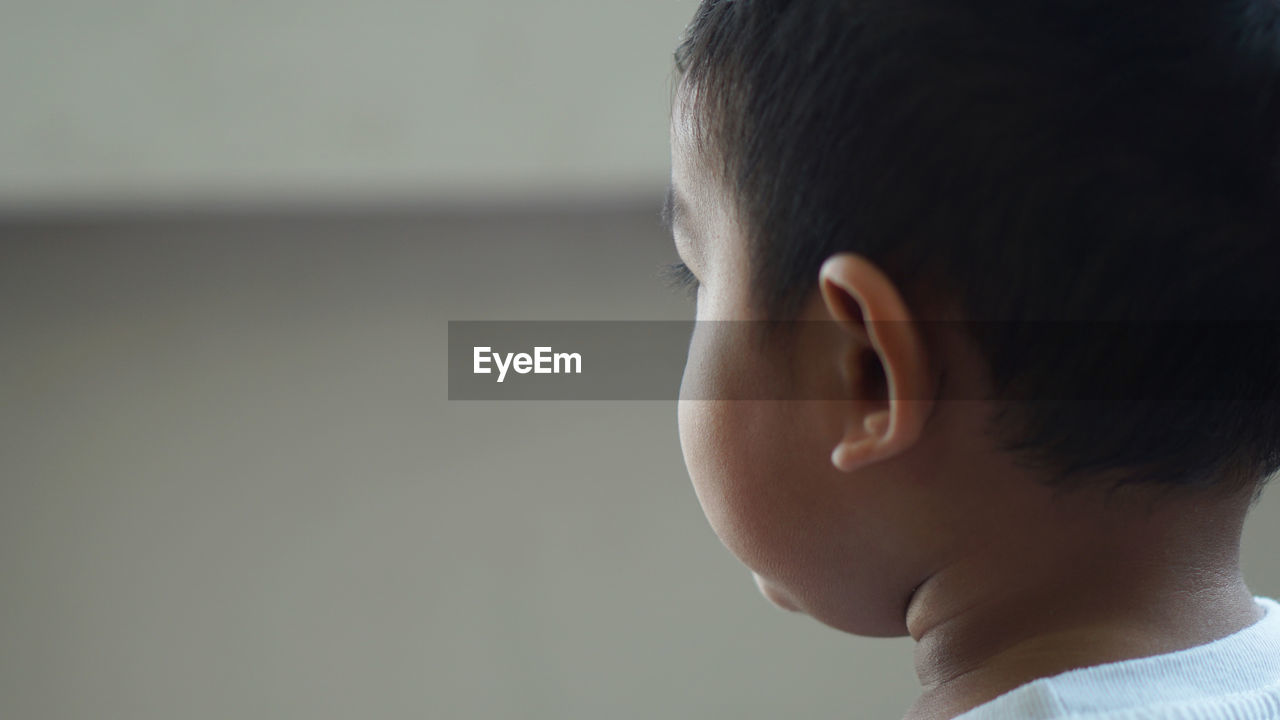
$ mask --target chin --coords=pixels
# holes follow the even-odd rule
[[[875,603],[853,606],[843,603],[838,607],[810,607],[794,598],[788,592],[753,572],[755,582],[761,594],[774,605],[785,610],[807,615],[825,625],[850,634],[865,637],[899,637],[908,635],[904,614],[889,607],[880,612],[871,611]]]
[[[885,638],[906,636],[909,634],[904,617],[897,615],[887,615],[880,613],[838,613],[806,612],[812,617],[825,625],[856,636]]]
[[[756,584],[761,594],[768,600],[779,608],[793,612],[802,612],[802,610],[784,594],[766,581],[759,574],[753,573]]]

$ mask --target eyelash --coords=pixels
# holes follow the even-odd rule
[[[682,290],[691,296],[695,296],[700,284],[699,280],[684,262],[677,262],[663,267],[663,274],[669,285],[674,289]]]

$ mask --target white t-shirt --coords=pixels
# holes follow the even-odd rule
[[[1030,682],[961,715],[956,720],[1280,720],[1280,603],[1262,596],[1255,599],[1266,614],[1253,625],[1221,639],[1203,645],[1166,654],[1082,668]]]

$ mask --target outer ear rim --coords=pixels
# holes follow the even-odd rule
[[[866,415],[858,425],[863,433],[844,437],[832,452],[832,465],[844,472],[851,472],[861,466],[898,455],[919,440],[933,404],[934,380],[929,368],[925,344],[912,315],[898,289],[879,267],[862,256],[852,253],[837,253],[824,262],[819,273],[819,287],[828,312],[834,320],[843,325],[857,323],[865,329],[869,342],[881,361],[888,390],[888,410]],[[853,318],[848,311],[849,299],[861,310],[861,318]]]

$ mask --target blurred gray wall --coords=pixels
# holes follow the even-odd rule
[[[648,190],[667,176],[666,132],[672,49],[695,6],[694,0],[538,0],[415,0],[207,2],[196,0],[5,0],[0,21],[0,208],[210,204],[432,199],[471,203],[503,198],[616,195]]]

